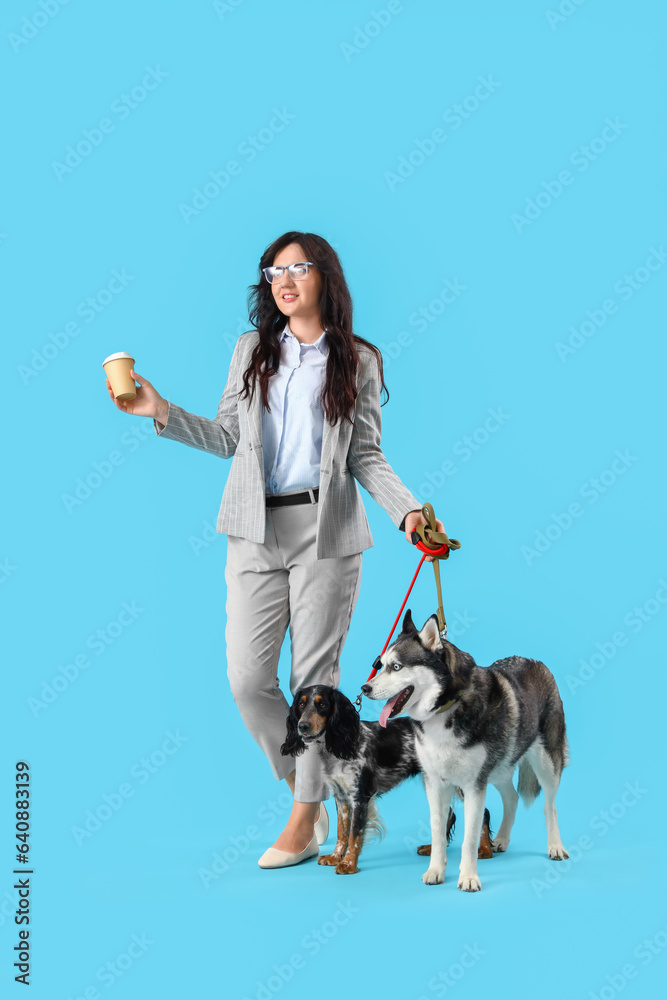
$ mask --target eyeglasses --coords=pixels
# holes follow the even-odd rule
[[[293,280],[303,280],[308,274],[308,270],[309,266],[316,266],[311,262],[295,262],[286,267],[282,266],[271,266],[262,269],[267,281],[270,283],[280,281],[284,272],[286,269]]]

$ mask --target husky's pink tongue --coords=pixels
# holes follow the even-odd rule
[[[385,729],[390,714],[403,691],[399,691],[399,693],[389,700],[386,703],[382,710],[379,720],[379,724]]]

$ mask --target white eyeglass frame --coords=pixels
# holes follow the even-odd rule
[[[272,266],[261,269],[267,281],[271,284],[281,280],[286,269],[293,281],[304,280],[308,275],[308,266],[316,266],[313,262],[305,261],[300,262],[295,262],[286,266]],[[306,265],[306,274],[297,276],[292,272],[292,268]],[[274,273],[273,281],[267,272],[276,272],[279,271],[279,275]]]

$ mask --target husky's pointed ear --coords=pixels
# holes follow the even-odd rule
[[[434,612],[429,618],[424,625],[419,635],[420,640],[424,647],[436,653],[444,647],[440,635],[437,616]]]
[[[412,619],[410,609],[407,609],[403,620],[402,627],[402,632],[417,632],[417,630]]]

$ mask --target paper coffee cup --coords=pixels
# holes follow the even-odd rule
[[[126,352],[118,352],[109,356],[104,360],[103,365],[116,399],[125,401],[136,398],[136,384],[130,374],[130,369],[134,368],[135,359]]]

